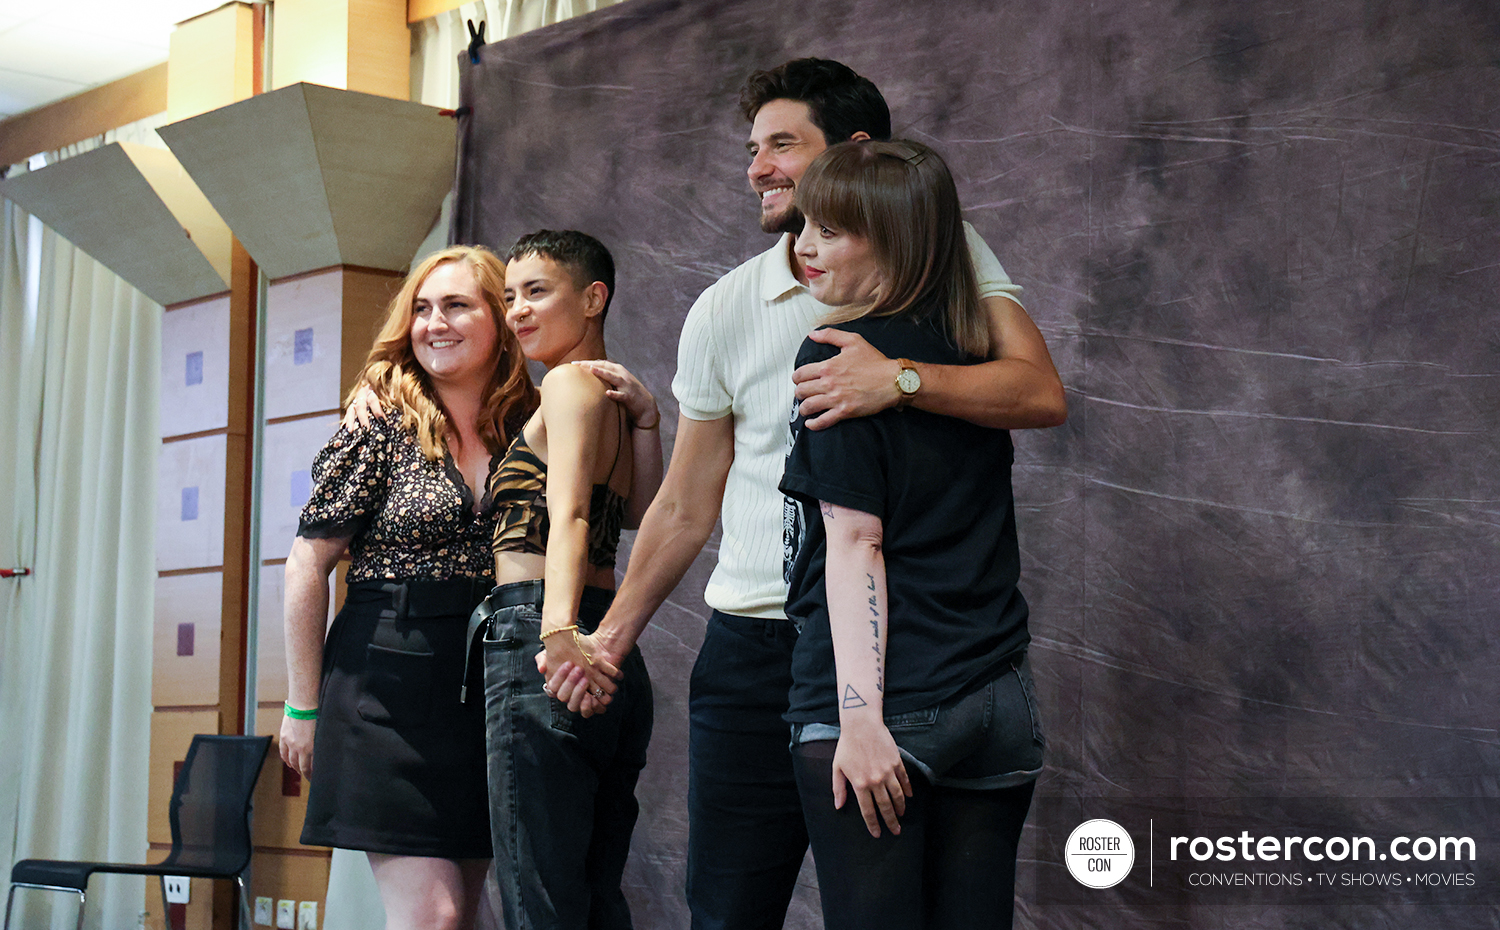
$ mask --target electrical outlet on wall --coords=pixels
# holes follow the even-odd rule
[[[259,896],[255,898],[253,920],[256,925],[272,926],[273,921],[273,898],[266,896]]]
[[[298,907],[298,920],[296,930],[317,930],[317,914],[318,904],[314,901],[300,901]]]
[[[295,930],[294,915],[295,901],[281,898],[277,901],[276,916],[276,927],[280,930]]]
[[[166,876],[164,880],[166,901],[170,904],[185,904],[190,902],[190,878],[183,876]]]

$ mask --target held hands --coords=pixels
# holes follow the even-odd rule
[[[842,809],[849,789],[853,790],[863,818],[872,837],[879,838],[881,819],[896,836],[900,833],[899,817],[905,814],[905,799],[911,796],[912,788],[897,747],[887,728],[878,716],[860,717],[841,715],[841,733],[835,752],[832,769],[832,784],[835,809]]]
[[[859,335],[834,328],[815,330],[809,337],[816,342],[839,347],[840,353],[824,361],[806,364],[795,370],[796,397],[801,401],[799,412],[807,418],[806,425],[811,430],[823,429],[845,419],[870,415],[895,406],[901,397],[895,382],[899,369],[898,363],[882,354]]]
[[[284,716],[280,730],[279,743],[281,758],[286,766],[296,771],[304,778],[311,778],[313,769],[313,749],[316,720],[300,720]]]
[[[593,374],[607,385],[606,396],[624,406],[631,424],[638,429],[649,430],[654,429],[660,424],[660,414],[654,397],[634,375],[617,363],[604,360],[585,360],[572,363]]]
[[[585,717],[604,712],[618,686],[615,681],[623,676],[618,667],[618,658],[610,653],[595,634],[585,634],[580,631],[560,631],[546,636],[543,650],[536,655],[538,671],[547,679],[544,689],[548,694],[568,706],[570,711],[581,713]]]

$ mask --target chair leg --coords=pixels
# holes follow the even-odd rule
[[[253,919],[248,890],[243,875],[236,875],[235,879],[238,889],[238,895],[240,903],[240,930],[253,930]]]
[[[9,930],[12,909],[14,899],[18,886],[12,884],[9,891],[3,926],[3,930]]]
[[[12,883],[7,899],[3,930],[9,930],[15,895],[20,885]],[[86,897],[84,891],[80,889],[77,893],[79,897],[79,909],[77,921],[77,930],[83,930],[86,913]],[[69,890],[64,888],[44,888],[40,890],[63,891]],[[28,886],[40,888],[42,886]]]

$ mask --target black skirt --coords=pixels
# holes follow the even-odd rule
[[[363,582],[350,585],[345,605],[335,619],[326,642],[307,811],[301,843],[391,854],[459,859],[491,857],[485,757],[484,700],[460,701],[468,616],[492,587],[489,579],[421,580],[404,582]],[[482,683],[476,671],[469,694],[482,694]]]

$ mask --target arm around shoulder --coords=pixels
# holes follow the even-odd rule
[[[913,364],[922,382],[911,404],[929,412],[952,416],[986,427],[1005,429],[1043,428],[1059,425],[1066,420],[1067,406],[1063,387],[1041,334],[1019,303],[999,295],[983,299],[991,324],[991,360],[973,365]],[[896,359],[888,358],[859,335],[831,328],[812,332],[809,340],[838,347],[838,353],[826,360],[805,364],[795,369],[796,392],[808,429],[820,430],[848,418],[871,415],[894,406],[902,399],[895,382],[901,367]]]
[[[1063,386],[1040,331],[1016,298],[1021,289],[1014,284],[989,245],[969,223],[964,222],[964,232],[990,328],[989,361],[973,366],[916,366],[923,383],[912,403],[920,409],[957,417],[984,427],[1011,429],[1048,428],[1065,422],[1068,409]]]
[[[987,427],[1009,429],[1048,428],[1064,423],[1068,414],[1064,388],[1041,333],[1024,309],[1006,296],[991,296],[983,300],[991,326],[991,360],[972,366],[915,365],[923,383],[912,404],[930,412],[954,416]]]
[[[632,467],[632,484],[624,519],[624,526],[628,529],[638,529],[663,480],[663,457],[658,417],[657,425],[650,427],[634,426],[631,431]]]

